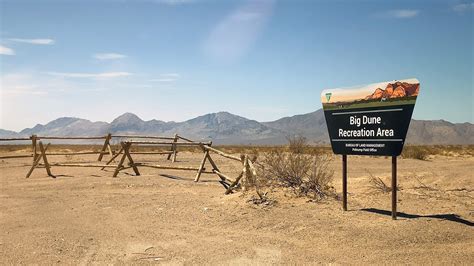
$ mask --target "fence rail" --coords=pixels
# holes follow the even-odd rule
[[[28,140],[28,141],[32,139],[30,138],[0,138],[0,141],[24,141]]]
[[[69,136],[65,137],[59,136],[37,136],[36,138],[39,140],[43,139],[43,140],[47,139],[52,140],[89,140],[94,139],[98,140],[101,139],[105,139],[108,137],[106,136]]]
[[[148,136],[136,135],[138,136],[130,135],[112,135],[112,137],[117,138],[137,138],[154,139],[160,139],[169,140],[173,140],[176,138],[174,137],[155,136]]]

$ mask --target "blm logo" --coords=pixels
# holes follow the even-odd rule
[[[325,94],[327,102],[329,102],[331,97],[332,93],[327,93]]]

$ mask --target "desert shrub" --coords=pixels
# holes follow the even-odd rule
[[[288,142],[288,148],[291,154],[292,153],[297,154],[301,154],[307,152],[309,149],[310,148],[308,144],[307,146],[307,140],[304,136],[298,135],[294,136],[287,136],[286,138]]]
[[[366,171],[368,172],[369,176],[370,187],[377,191],[379,191],[383,193],[387,193],[391,191],[391,187],[386,185],[386,184],[382,179],[378,177],[373,175],[372,173],[367,170]]]
[[[318,199],[322,199],[333,193],[332,181],[333,179],[333,172],[329,167],[332,157],[327,154],[312,151],[304,138],[297,137],[295,138],[289,138],[288,150],[280,149],[274,149],[266,153],[257,164],[257,168],[260,186],[267,185],[291,188],[296,194],[309,196]]]
[[[403,151],[402,153],[402,157],[405,158],[409,158],[421,160],[427,160],[429,155],[429,151],[426,148],[418,146],[406,146]]]
[[[302,192],[307,195],[311,194],[315,197],[320,198],[326,197],[328,195],[333,193],[332,181],[333,179],[333,171],[329,168],[329,164],[332,159],[329,155],[319,154],[315,155],[312,155],[312,163],[310,171],[308,173],[307,179],[303,181],[303,185],[301,187]]]

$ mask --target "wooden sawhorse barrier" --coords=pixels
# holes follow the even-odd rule
[[[123,154],[114,172],[113,177],[117,177],[118,173],[127,168],[132,168],[135,174],[139,176],[140,174],[138,167],[147,167],[159,169],[181,170],[190,171],[197,171],[194,182],[198,182],[202,173],[211,174],[215,174],[220,178],[220,182],[226,189],[225,195],[226,194],[232,193],[234,189],[238,187],[242,178],[251,179],[255,179],[257,175],[252,162],[247,155],[241,155],[240,158],[226,153],[211,147],[212,143],[191,142],[190,140],[186,143],[175,142],[175,146],[199,146],[203,150],[204,155],[199,167],[172,166],[168,166],[144,163],[138,163],[134,161],[130,152],[130,148],[133,144],[138,145],[142,144],[153,145],[157,145],[168,144],[168,143],[148,141],[126,141],[121,143]],[[235,180],[222,173],[211,156],[211,152],[222,156],[229,159],[241,162],[243,166],[243,170],[237,177]],[[205,165],[208,161],[212,168],[212,171],[206,171]],[[124,163],[127,158],[129,167],[124,167]]]
[[[46,137],[33,135],[31,139],[33,144],[33,161],[32,165],[30,169],[26,175],[26,178],[29,178],[33,172],[35,168],[45,168],[48,176],[55,177],[51,171],[51,166],[60,167],[115,167],[101,164],[90,164],[68,163],[50,163],[48,160],[48,156],[80,155],[99,154],[99,161],[101,160],[103,155],[106,154],[113,155],[113,152],[110,146],[111,133],[106,136],[92,137]],[[71,140],[97,140],[104,139],[105,141],[101,151],[72,152],[64,152],[46,153],[46,152],[50,144],[49,142],[45,147],[40,139]],[[38,144],[40,153],[37,153],[38,148],[37,150],[36,146],[38,140]],[[43,163],[39,163],[42,159]]]
[[[135,163],[131,155],[136,153],[131,153],[130,150],[132,144],[137,145],[156,145],[161,146],[170,144],[170,142],[154,141],[125,141],[121,143],[121,147],[120,152],[115,155],[123,154],[119,162],[113,175],[115,178],[121,170],[123,170],[125,159],[128,159],[129,163],[132,167],[136,175],[140,175],[137,166],[142,166],[155,168],[162,169],[187,170],[198,170],[198,168],[187,167],[179,166],[166,166],[149,164],[141,163]],[[190,141],[185,142],[172,142],[173,147],[183,146],[200,146],[204,144],[211,145],[211,142],[205,143]],[[175,153],[177,148],[173,148],[175,151],[160,152],[164,154],[169,154],[170,152]]]
[[[166,160],[172,160],[172,162],[176,162],[177,152],[177,147],[175,144],[181,137],[181,139],[185,139],[176,134],[172,137],[156,136],[145,136],[123,135],[113,135],[110,137],[114,138],[118,138],[122,139],[125,138],[129,140],[139,139],[158,140],[171,140],[171,142],[166,142],[166,144],[170,146],[170,150],[169,151],[157,152],[130,152],[130,154],[163,154],[168,155]],[[123,152],[122,146],[117,153],[119,154],[115,154],[113,157],[107,164],[114,160],[116,158]],[[189,141],[192,142],[194,141]]]
[[[148,140],[144,141],[140,141],[128,140],[124,142],[129,142],[145,144],[151,144],[163,146],[170,146],[170,151],[142,152],[137,151],[132,153],[129,146],[128,155],[136,154],[149,155],[161,154],[168,155],[166,160],[171,160],[173,163],[176,162],[177,154],[177,149],[178,145],[182,145],[189,146],[197,144],[190,144],[186,145],[186,143],[195,143],[194,141],[181,137],[176,134],[175,133],[174,137],[148,136],[134,136],[114,135],[113,137],[127,138],[132,139],[149,139],[168,140],[172,140],[171,142],[159,141],[150,141]],[[108,165],[121,155],[126,155],[124,150],[125,146],[121,144],[121,147],[118,152],[111,157],[105,164]],[[179,143],[178,140],[182,139],[186,141],[185,143]],[[104,166],[102,170],[105,168]]]

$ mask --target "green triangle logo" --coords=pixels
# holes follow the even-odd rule
[[[329,102],[332,95],[332,93],[327,93],[325,94],[327,102]]]

